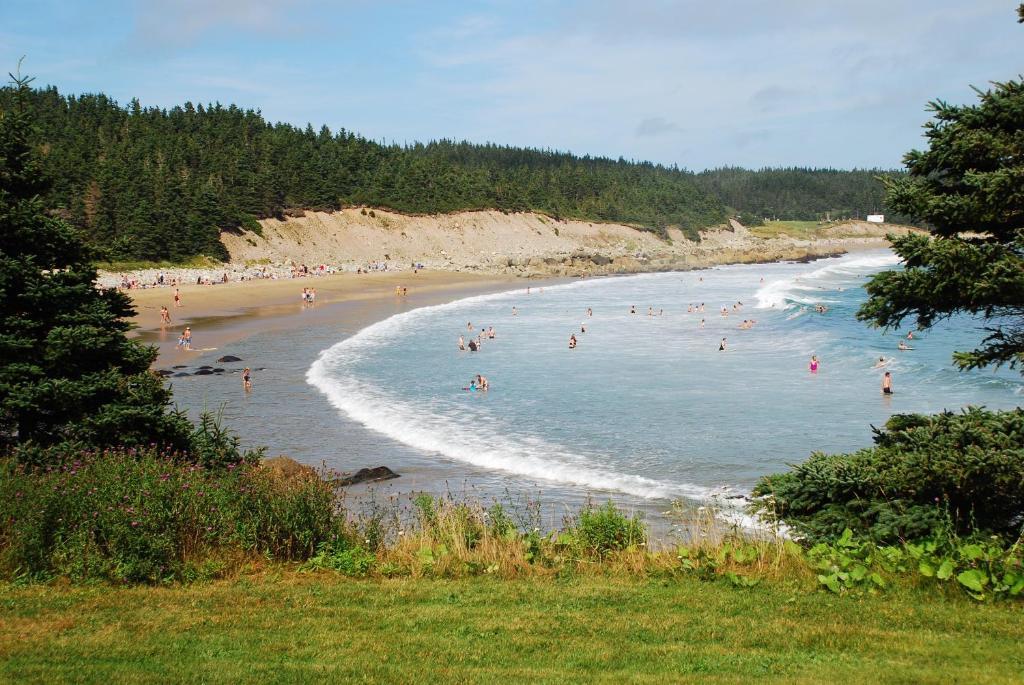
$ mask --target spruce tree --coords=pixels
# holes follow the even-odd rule
[[[41,198],[48,190],[31,137],[33,122],[29,106],[29,79],[13,77],[13,96],[0,111],[0,446],[7,448],[29,444],[46,447],[65,442],[91,447],[158,444],[181,450],[187,447],[190,425],[180,413],[169,411],[170,393],[149,369],[157,351],[125,337],[133,311],[128,297],[120,292],[97,289],[90,251],[70,225],[45,213]]]

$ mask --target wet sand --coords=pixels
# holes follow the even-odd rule
[[[182,307],[174,307],[174,288],[166,287],[129,291],[137,311],[133,321],[137,337],[158,347],[159,355],[154,366],[162,368],[191,362],[202,353],[217,350],[259,332],[313,326],[336,314],[330,304],[347,302],[357,305],[361,318],[373,322],[394,313],[396,304],[421,306],[528,285],[522,278],[449,272],[421,272],[415,275],[405,272],[358,274],[346,273],[317,277],[237,282],[209,286],[185,285],[180,288]],[[186,325],[193,329],[193,351],[176,348],[177,339]],[[317,295],[314,306],[305,305],[301,298],[302,288],[315,287]],[[172,324],[161,325],[160,306],[169,308]],[[407,296],[396,295],[396,285],[407,288]]]

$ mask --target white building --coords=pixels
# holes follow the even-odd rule
[[[865,221],[872,223],[884,223],[884,214],[868,214]]]

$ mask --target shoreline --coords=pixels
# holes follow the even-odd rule
[[[166,286],[126,290],[136,310],[130,335],[158,347],[159,354],[152,368],[165,367],[185,363],[198,352],[209,351],[242,340],[256,332],[286,328],[301,316],[320,310],[323,306],[345,302],[375,303],[381,315],[371,315],[370,324],[380,320],[394,311],[393,303],[409,302],[422,306],[448,301],[447,295],[469,296],[497,291],[498,286],[511,289],[525,281],[536,286],[576,279],[677,271],[681,272],[735,264],[811,261],[853,252],[889,247],[887,240],[872,237],[866,238],[787,241],[786,249],[759,251],[713,248],[703,250],[699,258],[668,262],[635,263],[620,271],[580,271],[560,264],[548,273],[472,272],[453,270],[388,271],[361,273],[342,271],[319,276],[233,281],[211,285],[197,285],[192,282],[179,286],[182,307],[174,307],[174,287]],[[178,349],[175,342],[186,325],[202,332],[202,342],[190,351]],[[310,307],[301,301],[302,288],[316,288],[316,303]],[[168,307],[172,323],[165,325],[160,322],[160,306]],[[408,287],[408,294],[400,297],[395,291],[396,287]],[[766,246],[776,241],[763,241]]]

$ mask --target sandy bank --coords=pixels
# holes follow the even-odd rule
[[[429,216],[409,216],[378,210],[347,209],[331,213],[307,212],[303,216],[261,221],[262,233],[223,234],[222,239],[234,263],[261,264],[330,264],[350,271],[377,261],[395,269],[409,269],[412,263],[420,263],[433,270],[488,273],[526,277],[595,275],[700,268],[718,264],[788,260],[884,246],[886,233],[903,233],[910,229],[892,225],[849,222],[829,228],[825,237],[812,241],[786,237],[767,239],[755,237],[739,223],[703,232],[701,242],[688,240],[678,229],[669,229],[667,239],[626,225],[555,219],[535,213],[506,214],[492,210]]]

